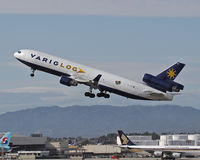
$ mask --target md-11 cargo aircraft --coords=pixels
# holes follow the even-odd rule
[[[200,146],[194,146],[172,145],[168,146],[150,145],[137,145],[132,142],[122,130],[118,130],[118,135],[119,141],[117,141],[119,147],[123,148],[127,148],[129,151],[134,152],[139,154],[142,153],[142,154],[149,153],[156,157],[161,157],[161,159],[171,159],[180,158],[183,156],[191,156],[200,155]]]
[[[89,86],[89,92],[85,92],[85,96],[92,98],[96,95],[91,91],[94,89],[98,89],[97,97],[109,98],[110,96],[108,92],[123,96],[129,98],[141,100],[171,101],[174,95],[167,92],[178,92],[184,88],[184,86],[174,81],[176,77],[185,65],[185,64],[178,62],[166,70],[156,76],[149,74],[145,74],[143,78],[144,84],[140,83],[109,73],[83,65],[76,63],[44,53],[38,51],[32,50],[24,49],[14,53],[14,57],[21,62],[27,66],[31,67],[32,71],[31,76],[33,77],[36,70],[43,71],[60,77],[60,83],[67,86],[76,86],[79,84],[84,84]]]

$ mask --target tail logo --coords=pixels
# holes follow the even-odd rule
[[[4,144],[8,144],[8,138],[6,137],[5,136],[2,140],[3,145]]]
[[[168,72],[167,71],[167,75],[170,79],[174,79],[176,76],[176,69],[175,71],[172,67],[171,71],[170,68]]]
[[[123,140],[122,144],[126,144],[124,145],[128,144],[128,140],[124,134],[122,134],[121,139]]]

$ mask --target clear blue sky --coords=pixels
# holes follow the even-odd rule
[[[170,12],[172,7],[170,4],[166,5],[162,1],[156,0],[151,1],[160,5],[160,9],[149,8],[144,4],[149,2],[142,0],[143,4],[139,4],[139,8],[145,9],[145,12],[132,12],[130,5],[136,6],[131,3],[140,1],[123,1],[117,0],[118,6],[111,0],[106,1],[102,1],[102,5],[109,4],[105,10],[100,10],[98,6],[102,6],[96,1],[85,0],[89,3],[94,6],[93,10],[87,9],[87,5],[82,8],[73,3],[71,9],[69,1],[49,1],[60,4],[61,9],[46,6],[47,13],[43,13],[45,7],[37,8],[37,3],[32,5],[24,4],[29,9],[23,10],[22,6],[18,11],[19,3],[11,10],[8,4],[15,1],[10,0],[0,7],[0,64],[1,67],[0,72],[1,76],[0,83],[0,113],[10,111],[39,106],[49,106],[56,105],[60,106],[104,104],[109,105],[117,105],[121,106],[138,104],[143,105],[147,105],[173,104],[200,108],[200,37],[200,14],[195,7],[200,6],[198,1],[194,0],[188,9],[183,12],[184,5],[191,3],[185,0],[182,7],[177,8],[177,12]],[[141,82],[144,73],[158,74],[172,64],[179,61],[187,64],[176,80],[185,85],[185,90],[171,102],[155,102],[139,101],[113,95],[109,100],[101,99],[89,99],[84,97],[84,92],[88,90],[87,86],[69,87],[59,84],[59,78],[42,72],[37,72],[34,78],[29,77],[30,72],[30,68],[20,64],[13,56],[14,51],[25,48],[38,50],[77,62],[120,75],[133,80]],[[68,12],[61,7],[63,2],[71,10]],[[168,11],[165,7],[163,12],[161,8],[168,5]],[[116,8],[112,8],[112,3],[116,5]],[[110,13],[109,7],[114,10]],[[177,4],[182,2],[177,0]],[[34,7],[39,9],[35,11]],[[122,3],[127,5],[120,5]],[[1,8],[4,8],[3,12]],[[83,11],[84,7],[86,11]]]

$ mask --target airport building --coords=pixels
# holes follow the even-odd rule
[[[61,141],[63,142],[47,142],[45,147],[46,149],[46,150],[50,151],[50,154],[53,155],[64,154],[64,152],[69,150],[68,143],[65,141]]]
[[[47,138],[42,136],[42,134],[31,134],[30,136],[26,136],[15,134],[13,134],[11,139],[10,144],[11,148],[13,148],[13,152],[22,151],[44,151],[45,149],[46,144],[47,140]],[[1,138],[3,135],[3,133],[1,133],[0,136]]]
[[[86,152],[91,152],[97,154],[101,154],[105,153],[108,154],[121,153],[121,149],[117,146],[109,145],[103,145],[99,144],[97,145],[87,145],[83,146],[83,150]]]
[[[120,148],[120,147],[112,145],[106,145],[98,144],[96,145],[85,145],[79,148],[75,149],[71,149],[67,151],[65,151],[65,154],[67,158],[75,158],[79,157],[90,158],[108,158],[114,155],[118,155],[123,153],[127,151],[125,149],[125,151]]]

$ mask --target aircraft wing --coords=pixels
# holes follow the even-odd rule
[[[95,79],[89,79],[84,77],[80,77],[76,75],[73,75],[69,76],[65,75],[61,76],[60,81],[61,84],[69,86],[77,86],[79,82],[79,84],[84,84],[90,86],[90,88],[98,89],[98,83],[102,75],[100,74],[95,77],[93,78]]]
[[[68,77],[75,80],[79,83],[89,83],[90,81],[91,80],[84,79],[76,78],[72,76]]]
[[[102,75],[101,74],[97,75],[94,79],[87,79],[75,76],[70,76],[68,77],[75,80],[79,83],[93,83],[97,84],[99,81]]]

